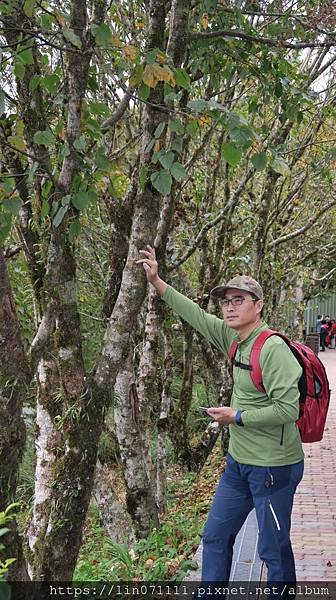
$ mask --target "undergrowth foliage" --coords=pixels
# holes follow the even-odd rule
[[[197,564],[192,558],[200,542],[206,515],[209,509],[217,482],[225,464],[218,445],[200,474],[190,473],[185,475],[177,465],[171,465],[169,473],[169,506],[167,514],[162,517],[161,526],[153,529],[148,538],[138,541],[133,549],[115,542],[107,536],[100,522],[97,508],[92,508],[87,522],[85,539],[76,568],[74,579],[78,581],[93,580],[113,580],[117,581],[136,580],[182,580],[188,571],[197,568]]]

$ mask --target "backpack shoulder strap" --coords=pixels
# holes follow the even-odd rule
[[[264,344],[271,336],[276,335],[282,338],[288,345],[289,341],[287,337],[282,334],[276,331],[269,329],[261,332],[256,339],[252,347],[250,356],[251,376],[253,383],[259,392],[265,392],[262,379],[262,372],[260,362],[260,355]]]
[[[229,359],[232,366],[237,351],[238,345],[237,341],[233,341],[229,349]]]

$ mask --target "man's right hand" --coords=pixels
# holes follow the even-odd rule
[[[150,283],[154,284],[159,279],[158,272],[158,264],[156,258],[155,249],[148,245],[147,245],[145,250],[140,250],[139,253],[145,257],[137,261],[136,260],[137,264],[142,264],[145,271],[147,279]]]
[[[142,265],[146,273],[147,280],[154,286],[159,294],[162,296],[167,288],[167,284],[162,280],[160,278],[158,274],[158,264],[156,258],[155,249],[148,245],[147,244],[146,249],[138,251],[144,257],[135,262]]]

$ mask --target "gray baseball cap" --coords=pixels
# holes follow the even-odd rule
[[[219,298],[223,298],[227,290],[231,288],[234,288],[248,292],[254,295],[259,299],[263,299],[263,291],[261,286],[256,280],[249,276],[239,276],[234,277],[230,280],[224,285],[218,286],[211,290],[211,294]]]

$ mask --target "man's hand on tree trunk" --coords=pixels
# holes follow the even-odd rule
[[[138,252],[145,257],[135,262],[138,264],[142,264],[145,271],[148,282],[152,284],[160,295],[163,295],[167,287],[167,285],[164,281],[160,279],[158,272],[158,264],[156,258],[155,249],[148,245],[147,245],[145,249]]]

